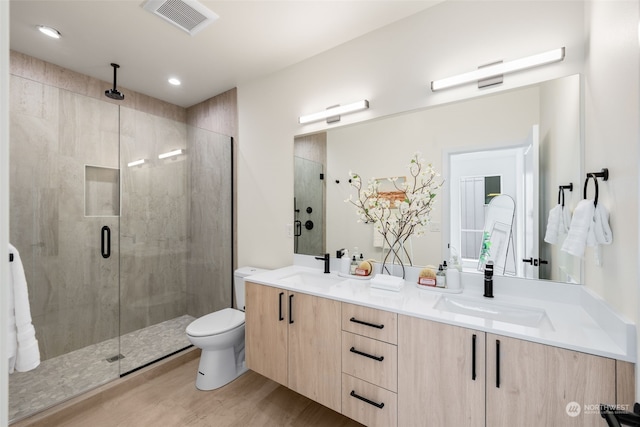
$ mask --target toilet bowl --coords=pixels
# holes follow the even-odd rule
[[[196,380],[196,387],[200,390],[212,390],[224,386],[246,372],[244,345],[245,325],[245,316],[244,311],[231,308],[226,308],[196,319],[187,326],[186,331],[189,341],[195,346],[202,349]],[[244,309],[244,278],[248,276],[265,270],[248,267],[243,267],[234,272],[234,287],[237,306]]]

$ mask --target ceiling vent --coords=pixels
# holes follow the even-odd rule
[[[218,18],[218,15],[195,0],[149,0],[144,3],[143,8],[148,11],[162,18],[193,36]]]

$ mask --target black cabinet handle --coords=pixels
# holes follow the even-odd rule
[[[381,409],[384,407],[384,403],[377,403],[364,397],[360,396],[354,392],[356,391],[354,390],[352,390],[350,394],[351,396],[363,401],[369,404]]]
[[[355,317],[351,317],[350,320],[352,322],[368,326],[373,327],[379,329],[383,329],[384,327],[384,325],[375,324],[359,320],[358,321]]]
[[[294,322],[292,314],[293,310],[293,300],[294,294],[290,294],[292,295],[289,295],[289,324],[293,324]]]
[[[101,253],[103,258],[109,258],[111,253],[111,238],[110,240],[111,234],[109,226],[103,226],[101,230]]]
[[[355,347],[351,347],[350,352],[369,358],[382,362],[384,360],[384,356],[374,356],[367,353],[362,352],[355,349]]]
[[[500,340],[496,340],[496,387],[500,389]]]
[[[473,334],[472,337],[472,380],[476,381],[476,334]]]
[[[284,296],[284,292],[280,292],[279,297],[279,321],[285,320],[282,314],[282,297]]]

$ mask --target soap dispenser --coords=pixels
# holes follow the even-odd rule
[[[358,266],[357,260],[356,259],[356,255],[353,255],[353,256],[350,267],[349,274],[354,275],[355,275],[356,269]]]
[[[436,287],[443,288],[447,287],[446,286],[446,277],[443,269],[443,265],[441,263],[436,274]]]

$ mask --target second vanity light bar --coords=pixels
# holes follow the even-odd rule
[[[446,78],[435,80],[431,82],[431,90],[435,91],[477,81],[506,74],[522,70],[563,60],[565,56],[565,48],[562,47],[557,49],[507,62],[504,62],[489,66],[483,67],[473,71]]]

